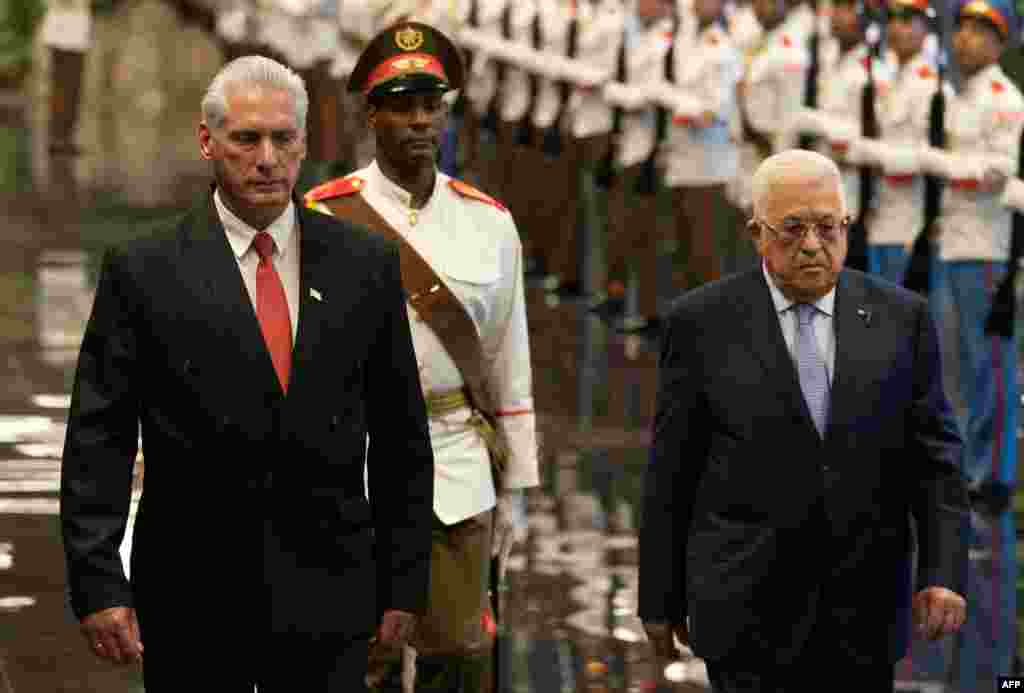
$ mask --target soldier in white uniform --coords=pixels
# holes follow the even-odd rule
[[[86,53],[91,45],[92,16],[90,3],[85,0],[62,0],[49,3],[40,32],[41,41],[49,49],[51,82],[49,92],[48,150],[50,157],[50,178],[55,196],[73,198],[77,192],[72,169],[79,150],[74,140],[80,108]]]
[[[636,288],[637,305],[623,306],[627,319],[634,321],[638,318],[645,322],[657,316],[656,260],[659,240],[656,195],[636,191],[637,181],[644,171],[648,158],[655,155],[657,128],[653,87],[663,81],[666,68],[665,62],[673,41],[674,27],[670,4],[662,0],[636,0],[627,16],[624,45],[625,73],[622,81],[608,82],[603,89],[604,97],[618,112],[619,131],[615,135],[613,154],[616,167],[621,169],[609,191],[607,230],[607,264],[610,277]],[[618,283],[612,283],[609,294],[616,295]],[[635,329],[643,326],[638,322],[622,326]]]
[[[800,123],[820,138],[819,146],[822,153],[834,159],[842,173],[848,214],[856,220],[860,212],[860,170],[848,162],[846,154],[851,140],[861,136],[863,120],[863,92],[869,80],[869,59],[870,63],[870,77],[875,82],[876,102],[879,94],[886,94],[891,85],[892,75],[895,70],[895,59],[871,58],[871,50],[865,39],[862,0],[835,0],[832,5],[831,26],[832,38],[823,44],[819,89],[820,99],[818,112],[801,114]]]
[[[1008,436],[1015,436],[1016,426],[1006,427],[1008,409],[1016,409],[1016,350],[1011,339],[986,335],[984,329],[994,295],[1006,273],[1010,248],[1011,212],[1000,199],[1007,179],[1017,175],[1021,129],[1024,122],[1024,97],[997,63],[1016,19],[1011,7],[996,0],[976,0],[959,5],[958,27],[951,44],[964,81],[959,93],[949,100],[946,115],[947,148],[943,150],[929,149],[921,158],[925,169],[948,180],[942,202],[938,241],[942,273],[949,286],[958,320],[961,393],[968,406],[965,471],[969,481],[974,487],[1005,477],[1004,469],[1016,466],[1016,459],[1004,459]]]
[[[693,7],[697,25],[694,35],[677,35],[675,50],[675,83],[669,86],[664,102],[673,115],[668,142],[664,155],[666,185],[672,190],[677,240],[689,246],[688,285],[693,286],[716,279],[722,274],[724,259],[729,269],[735,269],[742,253],[737,246],[745,241],[740,236],[741,226],[725,223],[725,186],[737,177],[739,161],[737,145],[730,132],[730,124],[736,116],[736,87],[742,71],[740,55],[722,24],[722,0],[694,0]]]
[[[869,270],[897,283],[902,282],[913,242],[923,225],[924,179],[916,152],[928,143],[929,112],[932,98],[939,86],[936,69],[923,49],[934,13],[926,0],[888,0],[888,31],[889,45],[895,55],[898,65],[890,89],[879,92],[877,108],[881,139],[876,141],[858,139],[852,141],[847,153],[849,163],[873,165],[880,170],[877,207],[870,214],[867,225]]]
[[[753,8],[765,32],[746,57],[745,71],[737,87],[739,118],[734,119],[734,135],[741,140],[739,174],[730,187],[730,197],[739,209],[748,209],[751,203],[750,178],[761,161],[769,155],[796,146],[796,133],[792,128],[792,118],[802,105],[807,71],[810,61],[807,46],[809,28],[805,11],[795,11],[792,0],[752,0]]]
[[[408,292],[410,321],[428,411],[435,458],[435,520],[430,603],[417,629],[417,690],[478,691],[489,657],[490,639],[486,631],[488,574],[492,554],[507,556],[514,534],[523,530],[522,490],[539,484],[535,421],[520,242],[514,221],[503,205],[487,195],[436,170],[435,158],[448,107],[442,94],[463,85],[462,66],[456,47],[438,31],[419,23],[401,23],[371,41],[353,72],[350,85],[368,96],[367,120],[377,142],[377,158],[366,168],[313,189],[305,199],[313,208],[355,221],[394,238],[403,250],[403,284]]]

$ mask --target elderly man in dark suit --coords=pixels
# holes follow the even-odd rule
[[[957,630],[965,619],[965,599],[957,593],[963,558],[960,532],[968,507],[960,463],[961,441],[943,390],[938,346],[925,301],[890,283],[844,268],[847,222],[840,173],[828,159],[807,151],[787,151],[765,160],[753,178],[754,216],[748,227],[763,261],[758,268],[686,293],[671,314],[661,360],[653,449],[645,484],[644,522],[640,538],[640,615],[659,654],[673,654],[673,635],[705,659],[716,691],[789,691],[809,688],[824,671],[841,677],[844,688],[874,692],[893,689],[894,664],[907,650],[911,622],[922,636],[934,639]],[[912,576],[910,516],[917,523],[917,576]]]
[[[214,79],[203,102],[199,138],[202,155],[212,163],[215,185],[184,218],[165,229],[110,249],[103,262],[93,312],[84,336],[73,394],[63,462],[62,520],[71,604],[96,655],[117,663],[143,659],[147,692],[199,690],[259,691],[363,691],[369,640],[403,642],[426,601],[429,571],[434,465],[401,285],[397,248],[376,235],[296,205],[293,189],[305,151],[306,90],[299,76],[270,59],[250,56],[229,63]],[[137,517],[129,583],[117,552],[125,532],[140,423],[145,457],[145,486]]]

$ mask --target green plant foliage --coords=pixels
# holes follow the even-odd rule
[[[35,31],[45,12],[44,0],[0,0],[0,81],[6,78],[15,80],[26,71],[31,59],[32,41]]]
[[[91,0],[92,11],[96,14],[112,14],[119,3],[119,0]]]

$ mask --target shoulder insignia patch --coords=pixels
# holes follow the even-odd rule
[[[316,186],[305,194],[304,198],[307,203],[325,200],[337,197],[350,195],[359,191],[365,184],[365,180],[357,176],[348,176],[341,178],[335,179]]]
[[[923,79],[930,79],[935,78],[936,74],[932,68],[926,65],[919,67],[916,74]]]
[[[1006,86],[1002,82],[993,80],[991,83],[991,87],[993,92],[998,94],[1006,91]]]
[[[468,184],[456,179],[451,179],[448,184],[455,192],[464,197],[480,201],[491,205],[505,212],[508,212],[507,208],[499,201]]]
[[[793,43],[789,36],[783,36],[781,40],[783,47],[784,45],[787,49],[788,48],[792,47]]]

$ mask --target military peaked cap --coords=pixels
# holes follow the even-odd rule
[[[361,54],[349,79],[348,90],[362,93],[368,96],[423,92],[443,92],[462,88],[466,76],[461,55],[455,45],[442,33],[430,25],[417,22],[401,22],[375,36]]]

